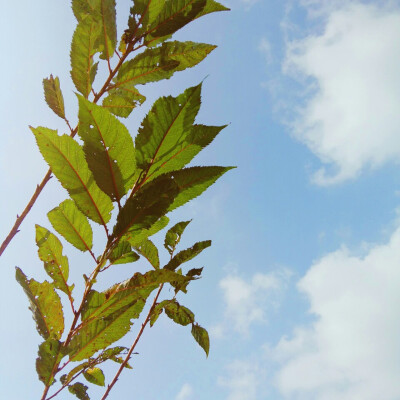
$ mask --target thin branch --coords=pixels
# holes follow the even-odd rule
[[[129,361],[132,354],[135,348],[141,337],[146,326],[150,320],[151,315],[156,305],[158,298],[160,295],[164,285],[162,283],[154,299],[153,303],[145,320],[142,325],[140,330],[125,359],[118,370],[112,381],[108,386],[101,400],[105,400],[108,396],[112,388],[117,381],[121,373]]]

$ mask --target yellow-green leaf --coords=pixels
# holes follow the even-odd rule
[[[105,377],[103,372],[100,368],[96,367],[92,367],[94,368],[89,368],[85,370],[83,374],[86,380],[91,383],[95,384],[99,386],[105,386]]]
[[[197,342],[203,349],[208,357],[209,353],[210,344],[208,332],[203,328],[197,324],[193,324],[191,333]]]
[[[65,113],[63,96],[60,87],[59,77],[54,78],[52,74],[50,77],[43,79],[43,85],[45,98],[46,102],[52,111],[61,118],[65,120]]]
[[[54,382],[55,366],[59,364],[63,357],[62,344],[57,340],[52,339],[48,339],[39,346],[38,357],[36,360],[36,368],[39,378],[44,384],[46,386],[51,386]]]

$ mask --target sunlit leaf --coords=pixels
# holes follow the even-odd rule
[[[46,102],[52,111],[61,118],[65,120],[65,113],[63,96],[60,87],[59,77],[54,78],[52,74],[50,77],[43,79],[43,85],[45,98]]]
[[[39,378],[44,384],[46,386],[51,386],[54,382],[55,367],[59,364],[63,357],[62,344],[57,340],[52,339],[48,339],[39,346],[38,357],[36,360],[36,368]]]
[[[136,248],[139,253],[148,260],[148,262],[152,265],[154,269],[159,269],[160,264],[158,250],[156,246],[155,246],[153,242],[147,239],[143,242],[137,247]]]
[[[36,323],[38,333],[45,339],[60,339],[64,329],[64,321],[62,305],[60,298],[56,292],[53,285],[46,281],[40,283],[32,279],[28,280],[26,276],[18,266],[16,269],[16,278],[18,282],[24,290],[30,302],[30,309],[33,313],[33,317]]]
[[[147,99],[131,84],[128,83],[120,87],[114,88],[108,90],[108,95],[103,99],[102,106],[107,109],[112,113],[117,116],[127,118],[131,114],[132,110],[143,103]]]
[[[205,249],[211,246],[211,240],[204,241],[195,243],[192,247],[179,252],[172,258],[164,268],[168,270],[174,270],[183,263],[184,263],[192,259],[202,252]]]
[[[47,215],[54,229],[66,239],[70,243],[78,249],[82,251],[91,250],[92,246],[93,234],[92,229],[85,215],[80,212],[74,201],[68,199],[64,201],[57,207],[50,211]]]
[[[79,128],[78,132],[84,143],[83,147],[88,164],[99,187],[114,200],[119,201],[126,193],[128,189],[132,186],[136,168],[135,163],[135,152],[132,138],[127,129],[120,121],[107,110],[100,106],[94,104],[79,96]]]
[[[108,258],[112,265],[130,263],[139,260],[140,256],[136,253],[133,251],[131,246],[128,242],[124,241],[120,241],[116,247],[113,250],[108,257]]]
[[[193,324],[191,333],[199,345],[202,347],[208,357],[209,353],[210,344],[208,332],[203,328],[197,324]]]
[[[36,241],[38,248],[38,253],[40,258],[44,263],[44,267],[49,276],[53,279],[55,287],[70,296],[73,288],[67,284],[69,273],[69,266],[67,257],[62,254],[63,248],[61,243],[57,237],[45,228],[44,228],[36,224]]]
[[[105,377],[103,372],[100,368],[96,367],[92,367],[94,368],[89,368],[85,370],[83,374],[86,380],[91,383],[95,384],[99,386],[105,386]]]
[[[191,221],[192,220],[188,221],[183,221],[176,224],[173,227],[168,230],[165,237],[164,246],[171,255],[172,255],[175,250],[176,247],[180,240],[182,234],[187,226]]]
[[[111,211],[113,207],[110,198],[103,192],[99,188],[96,183],[85,159],[84,153],[80,145],[71,137],[66,135],[58,136],[56,131],[40,127],[38,128],[31,128],[34,134],[41,153],[62,185],[66,189],[81,211],[95,222],[104,225],[110,220],[111,215]]]
[[[167,226],[169,222],[169,217],[163,216],[159,219],[148,228],[137,231],[129,231],[123,236],[123,240],[127,240],[132,246],[136,247],[138,246],[151,236],[157,233]]]

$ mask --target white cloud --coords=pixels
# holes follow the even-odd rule
[[[335,184],[356,177],[366,168],[377,168],[388,162],[399,160],[400,156],[400,12],[399,7],[390,6],[393,2],[366,4],[356,1],[338,1],[308,0],[309,10],[323,10],[326,24],[322,33],[288,43],[284,71],[306,82],[307,99],[305,106],[301,108],[293,126],[294,135],[312,150],[325,165],[314,174],[314,182],[323,185]]]
[[[266,309],[270,306],[277,306],[279,296],[290,274],[285,270],[278,272],[273,272],[268,274],[256,273],[248,282],[239,276],[230,274],[221,280],[219,285],[223,292],[225,311],[224,321],[219,325],[215,326],[211,329],[211,333],[214,338],[219,338],[223,336],[225,331],[228,326],[244,336],[248,336],[250,326],[254,323],[262,323],[266,321]]]
[[[228,372],[228,377],[218,377],[218,384],[228,390],[229,392],[227,400],[256,400],[257,398],[258,388],[263,380],[263,372],[257,364],[251,361],[234,360],[227,368]]]
[[[267,64],[270,64],[272,61],[272,47],[270,42],[267,38],[263,37],[262,37],[259,43],[258,48],[259,52],[263,55]]]
[[[176,395],[176,400],[191,400],[193,397],[193,389],[191,385],[187,383],[185,383],[182,387],[177,396]]]
[[[283,337],[273,352],[280,365],[276,378],[277,387],[285,397],[292,399],[323,400],[396,400],[400,398],[400,313],[398,312],[400,303],[400,227],[393,234],[388,243],[371,247],[363,257],[354,256],[345,248],[327,255],[313,265],[297,286],[306,295],[310,302],[310,311],[317,319],[308,326],[300,326],[295,329],[291,338]]]

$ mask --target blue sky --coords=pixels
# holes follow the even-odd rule
[[[146,333],[132,362],[135,370],[124,373],[109,398],[191,400],[221,399],[226,400],[395,400],[400,398],[400,318],[397,310],[400,303],[400,220],[399,216],[400,96],[400,1],[311,0],[227,0],[231,12],[205,16],[176,34],[176,39],[218,44],[218,48],[198,67],[176,74],[172,79],[142,88],[149,100],[125,122],[133,135],[154,100],[164,94],[177,94],[204,79],[202,105],[197,121],[206,124],[230,124],[193,163],[197,165],[238,165],[205,194],[171,215],[171,223],[194,218],[182,241],[182,249],[198,240],[213,239],[213,246],[192,262],[192,266],[205,266],[203,278],[193,284],[190,293],[178,299],[194,311],[197,319],[211,334],[211,351],[208,360],[185,328],[175,325],[164,317]],[[76,23],[67,1],[9,2],[0,16],[0,46],[3,56],[0,71],[3,78],[0,100],[2,143],[0,150],[0,233],[3,238],[47,169],[27,125],[44,125],[64,133],[66,128],[44,104],[41,79],[51,74],[59,76],[68,114],[75,123],[77,104],[69,74],[69,44]],[[67,197],[54,178],[47,187],[1,260],[0,305],[2,320],[0,327],[0,399],[40,398],[42,390],[34,366],[39,339],[29,312],[27,299],[13,277],[16,264],[37,280],[46,279],[34,242],[34,223],[50,227],[45,214]],[[90,259],[65,244],[73,280],[79,280],[91,267]],[[105,288],[118,279],[126,279],[136,268],[145,271],[145,263],[112,269],[99,285]],[[118,23],[122,33],[131,1],[118,1]],[[101,398],[102,390],[90,388],[91,399]],[[108,380],[115,374],[114,365],[105,370]],[[122,341],[129,346],[135,331]],[[162,244],[162,234],[155,242]]]

